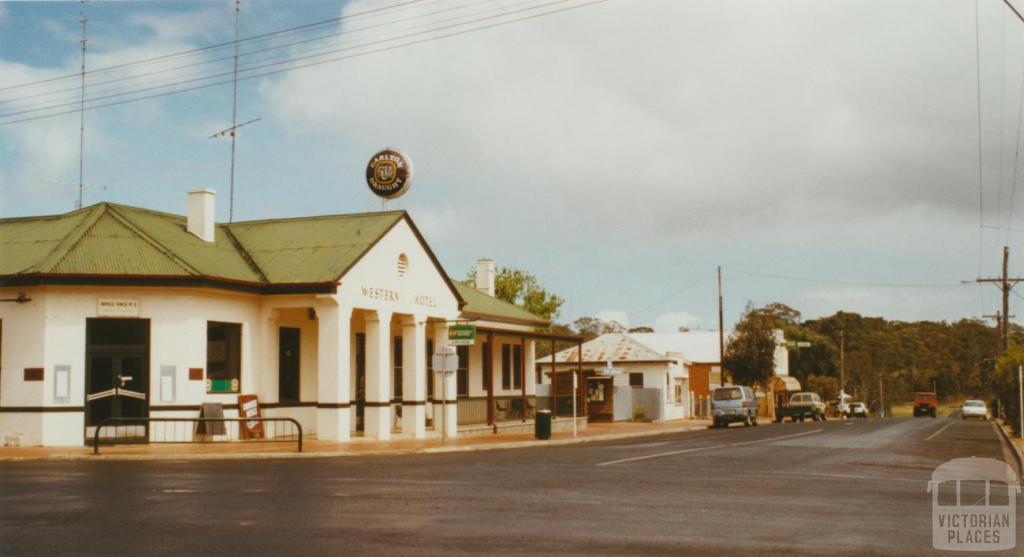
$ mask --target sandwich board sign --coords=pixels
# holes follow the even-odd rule
[[[449,344],[455,346],[468,346],[475,344],[476,332],[476,326],[471,324],[456,324],[448,327],[448,334]]]

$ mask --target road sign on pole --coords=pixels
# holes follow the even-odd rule
[[[439,351],[432,356],[432,365],[435,372],[441,375],[442,379],[441,431],[442,441],[442,446],[446,445],[446,418],[448,401],[447,398],[447,389],[448,377],[456,372],[458,367],[458,356],[455,347],[450,345],[439,346]]]
[[[448,327],[448,334],[449,344],[453,346],[468,346],[475,344],[476,332],[476,326],[471,324],[456,324]]]
[[[623,368],[616,368],[612,366],[612,360],[609,358],[606,363],[606,367],[598,369],[600,375],[609,376],[621,375],[625,372]]]

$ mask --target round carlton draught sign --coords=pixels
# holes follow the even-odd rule
[[[401,196],[408,190],[412,180],[413,172],[411,160],[403,153],[395,149],[385,149],[376,153],[367,164],[366,173],[366,179],[370,190],[376,195],[385,199],[393,199]]]

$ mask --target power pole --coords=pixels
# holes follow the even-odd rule
[[[879,413],[880,417],[884,418],[885,416],[884,395],[884,391],[881,372],[878,376],[879,384]]]
[[[721,383],[724,386],[726,382],[726,372],[724,362],[724,337],[723,314],[723,301],[722,290],[721,267],[720,264],[717,268],[718,300],[719,341],[719,347]]]
[[[843,396],[845,393],[845,331],[841,329],[840,334],[840,406],[842,407],[844,401]]]
[[[1000,342],[1001,354],[1007,350],[1009,341],[1009,295],[1014,286],[1024,279],[1020,277],[1008,277],[1008,256],[1009,252],[1008,247],[1004,246],[1003,252],[1002,271],[1001,277],[989,278],[977,278],[975,282],[982,283],[991,283],[996,284],[1001,291],[1002,297],[1002,311],[996,315],[1001,315],[999,331],[1000,335]]]
[[[85,0],[81,0],[80,15],[80,21],[82,28],[81,51],[81,69],[80,106],[80,158],[79,171],[78,194],[76,209],[80,209],[83,205],[84,175],[84,128],[85,106],[85,68],[87,37],[87,24],[88,20],[84,14]]]

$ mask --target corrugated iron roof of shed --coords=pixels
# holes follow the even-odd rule
[[[550,322],[540,317],[535,315],[520,307],[480,291],[470,286],[458,282],[454,284],[460,295],[467,304],[462,308],[462,313],[477,316],[486,317],[490,316],[499,319],[509,319],[539,326],[547,326]]]
[[[671,359],[623,333],[607,333],[582,344],[582,362],[604,362],[610,358],[613,362],[623,362],[638,361],[649,362],[670,361]],[[570,363],[578,361],[578,350],[575,346],[555,354],[557,363]],[[551,363],[551,356],[538,359],[538,363]]]

